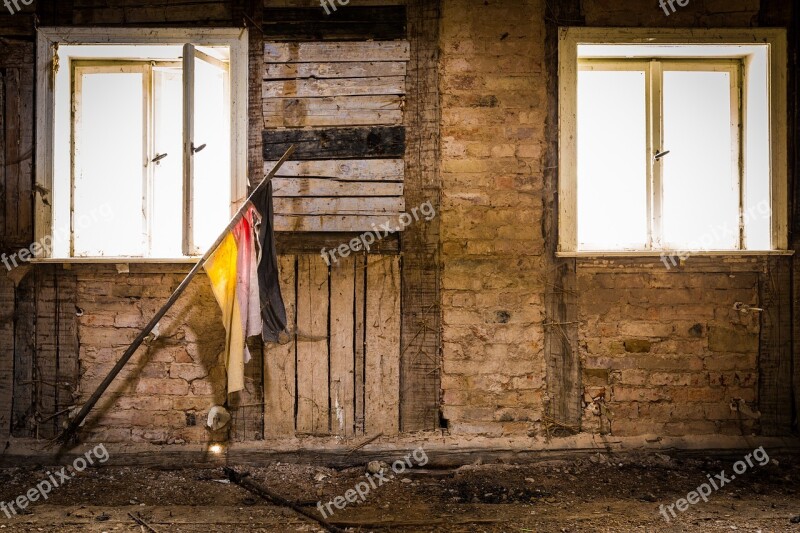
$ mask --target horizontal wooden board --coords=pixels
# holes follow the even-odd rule
[[[281,8],[265,7],[263,14],[263,34],[267,39],[284,40],[326,40],[337,39],[387,40],[400,39],[406,36],[406,22],[405,5],[370,6],[338,5],[334,3],[334,7],[329,4],[327,13],[321,6]]]
[[[394,230],[400,227],[396,216],[372,216],[350,215],[322,216],[305,216],[275,215],[275,231],[336,232],[362,232],[378,230],[382,224],[388,223],[390,228]]]
[[[281,178],[275,177],[273,181],[273,193],[276,198],[285,197],[346,197],[403,196],[403,184],[398,182],[381,182],[373,181],[369,182],[339,181],[315,178],[303,178],[291,177]]]
[[[317,177],[343,181],[404,181],[404,161],[400,159],[376,159],[374,160],[338,160],[316,161],[288,161],[279,169],[277,177],[290,177],[294,176]],[[264,172],[268,173],[275,165],[277,161],[264,161]]]
[[[286,41],[312,41],[358,39],[362,40],[369,39],[391,40],[405,38],[407,34],[405,25],[399,26],[394,23],[357,22],[344,24],[340,24],[321,22],[309,22],[304,24],[286,23],[264,24],[264,38]]]
[[[299,127],[398,125],[403,124],[403,113],[402,109],[404,97],[396,95],[341,96],[322,98],[263,98],[264,128]]]
[[[318,254],[323,249],[331,249],[339,247],[343,243],[348,243],[354,238],[358,238],[364,230],[344,232],[330,231],[322,233],[305,233],[279,232],[275,234],[276,247],[279,254],[298,254],[303,253]],[[400,252],[399,236],[396,232],[371,243],[369,252],[373,254],[395,254]]]
[[[408,61],[410,57],[410,47],[408,41],[364,41],[360,42],[341,41],[337,42],[300,42],[296,43],[276,42],[264,42],[265,63],[340,62],[367,61]]]
[[[264,78],[268,80],[306,78],[326,79],[349,78],[360,78],[394,76],[406,76],[406,62],[379,62],[369,61],[367,62],[331,62],[309,63],[273,63],[265,65]]]
[[[274,81],[270,80],[262,82],[262,98],[324,97],[337,96],[382,95],[401,95],[405,93],[405,78],[401,76],[392,76],[388,77],[360,78],[322,79],[295,79]]]
[[[351,22],[384,22],[405,23],[406,10],[404,5],[375,5],[369,6],[341,5],[335,10],[329,7],[330,14],[318,5],[312,7],[265,7],[263,11],[264,20],[274,22],[302,22],[315,21],[319,22],[331,20],[338,23]]]
[[[291,144],[295,145],[294,160],[352,159],[391,158],[402,158],[405,153],[405,129],[401,126],[376,126],[372,127],[330,128],[270,130],[263,131],[263,155],[265,160],[278,160]]]
[[[398,214],[404,211],[405,203],[403,197],[375,197],[367,198],[363,197],[351,198],[346,197],[330,198],[276,198],[274,200],[274,211],[276,215],[367,215]]]

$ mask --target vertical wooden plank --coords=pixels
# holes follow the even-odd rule
[[[15,289],[11,280],[4,276],[0,276],[0,346],[5,348],[0,350],[0,437],[5,437],[9,435],[11,424],[11,413],[13,401],[14,383],[14,327],[13,329],[15,307],[14,302]]]
[[[265,344],[264,349],[264,367],[265,437],[280,437],[293,436],[295,431],[296,351],[297,342],[295,333],[296,329],[296,265],[297,257],[292,255],[278,257],[280,285],[287,315],[287,328],[290,333],[290,340],[285,344]]]
[[[366,345],[365,330],[366,295],[366,254],[360,254],[355,257],[354,274],[354,365],[354,410],[355,434],[362,436],[365,432],[365,411],[364,407],[365,393],[365,349]]]
[[[355,359],[354,344],[354,289],[355,261],[353,257],[342,259],[331,266],[330,331],[330,356],[331,376],[330,381],[332,432],[337,435],[353,437],[355,424],[354,417],[354,363]]]
[[[36,323],[35,280],[38,273],[35,269],[24,278],[15,292],[14,341],[14,395],[12,411],[12,435],[18,437],[33,437],[31,419],[34,409],[34,392],[33,383],[34,375],[35,333]]]
[[[59,269],[57,272],[58,280],[58,351],[57,380],[59,384],[56,400],[56,411],[60,411],[74,404],[76,398],[74,394],[78,387],[79,371],[79,347],[77,325],[78,319],[76,315],[77,293],[77,276],[72,272]],[[54,418],[56,431],[60,430],[62,421],[69,419],[67,413]]]
[[[402,272],[401,391],[401,431],[435,430],[440,425],[440,341],[439,248],[440,220],[437,215],[429,221],[421,220],[405,229],[402,240]],[[407,99],[404,115],[404,122],[407,134],[404,193],[406,206],[418,206],[430,201],[436,212],[440,212],[441,178],[439,170],[440,154],[440,107],[438,78],[440,2],[436,0],[409,0],[407,4],[408,29],[411,43],[411,60],[408,64],[406,93],[415,96]]]
[[[36,422],[36,428],[35,437],[40,438],[51,438],[55,436],[55,419],[40,423],[38,418],[48,418],[56,412],[58,348],[58,281],[56,277],[56,269],[54,265],[44,265],[36,277],[35,289],[36,295],[36,312],[34,372],[35,409],[38,415]]]
[[[399,256],[367,256],[366,325],[365,409],[366,434],[382,432],[388,436],[399,432],[399,395],[400,325],[400,273]]]
[[[5,236],[9,244],[18,245],[18,236],[17,205],[18,201],[20,171],[19,158],[20,154],[19,150],[20,120],[19,112],[20,108],[19,69],[6,69],[5,84],[5,163],[5,181],[6,185],[5,206],[6,219]]]
[[[33,127],[34,120],[33,103],[34,69],[22,68],[20,72],[19,101],[19,141],[17,201],[15,216],[17,227],[17,238],[21,246],[25,246],[33,240],[33,140],[34,136]]]
[[[6,141],[6,136],[5,129],[6,125],[5,110],[6,76],[5,69],[0,68],[0,199],[6,198],[7,194],[6,171],[6,155],[5,151]],[[6,220],[7,220],[7,212],[4,204],[0,204],[0,249],[5,250],[7,246],[8,236]]]
[[[329,386],[329,358],[328,325],[329,298],[328,267],[319,255],[299,255],[298,259],[297,302],[297,432],[308,434],[326,434],[330,433]]]
[[[760,421],[762,434],[768,436],[781,436],[791,434],[793,421],[792,405],[793,401],[792,349],[791,334],[792,327],[791,300],[791,259],[783,257],[769,257],[766,262],[765,271],[760,275],[759,290],[759,306],[765,309],[760,315],[761,322],[758,365],[759,373],[758,407],[761,413]]]

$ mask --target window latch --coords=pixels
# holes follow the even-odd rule
[[[194,145],[193,143],[192,145],[192,154],[197,153],[203,150],[207,146],[205,143],[196,148]]]
[[[662,151],[655,154],[654,159],[654,160],[658,161],[659,160],[671,152],[668,150],[665,151]]]
[[[164,154],[157,154],[156,157],[151,160],[151,163],[154,163],[159,164],[161,160],[167,157],[169,155],[166,153],[162,153]]]

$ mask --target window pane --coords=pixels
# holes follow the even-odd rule
[[[144,254],[144,220],[143,213],[144,155],[143,73],[83,73],[75,130],[74,208],[73,215],[75,256],[139,256]]]
[[[194,143],[196,147],[206,144],[205,148],[194,155],[194,222],[194,242],[197,253],[204,253],[225,227],[231,216],[230,115],[229,95],[227,87],[227,72],[198,59],[195,63]]]
[[[182,108],[183,94],[181,69],[155,68],[153,73],[154,81],[154,155],[168,154],[153,166],[151,235],[151,255],[155,257],[182,257],[182,170],[183,166],[182,137]]]
[[[645,75],[643,71],[580,71],[578,79],[578,236],[580,249],[609,250],[637,248],[644,248],[647,241],[647,136]]]
[[[732,153],[730,72],[665,71],[663,85],[663,120],[664,136],[663,149],[671,152],[663,158],[663,222],[664,246],[683,250],[706,249],[734,249],[738,247],[738,207],[739,189],[733,166]]]

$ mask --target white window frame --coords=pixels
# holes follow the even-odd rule
[[[36,242],[41,242],[54,232],[52,206],[60,200],[54,197],[55,94],[53,68],[59,45],[184,45],[188,43],[204,46],[227,46],[230,52],[231,144],[231,215],[235,212],[247,196],[248,154],[248,101],[249,67],[247,30],[242,28],[211,28],[202,30],[174,28],[92,28],[48,27],[38,29],[37,40],[36,153],[34,230]],[[194,262],[198,257],[186,256],[182,258],[104,257],[94,258],[72,257],[46,257],[44,251],[33,260],[43,262],[113,262]],[[56,62],[55,68],[69,68]]]
[[[559,36],[559,232],[557,255],[563,257],[616,255],[625,256],[659,255],[671,249],[659,247],[657,242],[643,250],[579,251],[577,227],[577,83],[579,69],[593,60],[579,59],[578,46],[583,45],[661,45],[662,51],[672,45],[711,45],[701,57],[686,57],[680,53],[660,55],[654,58],[644,55],[625,58],[602,59],[622,64],[626,61],[647,62],[651,59],[659,59],[660,65],[680,63],[687,66],[691,60],[735,60],[742,63],[743,76],[736,76],[743,81],[747,77],[749,65],[754,54],[762,52],[767,44],[770,145],[771,246],[769,251],[733,250],[699,252],[708,255],[746,255],[776,253],[788,253],[788,140],[786,123],[787,111],[787,56],[786,31],[779,29],[755,29],[749,30],[727,29],[699,30],[591,28],[561,28]],[[648,235],[660,235],[658,205],[654,200],[660,181],[657,164],[648,173],[648,214],[653,226],[648,228]],[[746,106],[747,96],[747,83],[741,81],[741,100]],[[648,151],[658,148],[659,138],[648,138]],[[648,130],[654,115],[653,103],[648,100]],[[742,167],[739,171],[741,184],[745,184]],[[741,144],[745,151],[746,135],[744,131]],[[740,228],[740,248],[743,241]],[[737,136],[742,129],[736,126]]]

